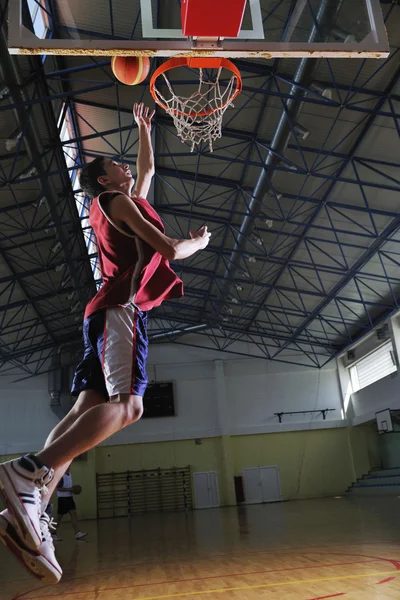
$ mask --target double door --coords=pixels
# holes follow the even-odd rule
[[[263,466],[259,467],[244,468],[243,472],[243,477],[245,497],[245,502],[248,504],[255,504],[282,501],[281,492],[279,470],[278,466]]]

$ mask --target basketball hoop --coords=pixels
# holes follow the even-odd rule
[[[150,91],[156,103],[164,109],[172,118],[182,143],[187,142],[191,143],[191,153],[200,142],[208,142],[211,153],[213,151],[212,142],[222,136],[221,128],[223,115],[228,107],[233,105],[233,101],[242,90],[242,82],[240,73],[236,66],[229,60],[224,58],[195,58],[183,57],[169,59],[158,68],[152,76],[150,83]],[[167,72],[180,67],[199,68],[199,84],[197,89],[190,97],[177,95],[174,91],[172,85],[167,76]],[[224,83],[223,92],[221,88],[220,77],[224,68],[232,73],[230,80]],[[204,69],[217,69],[217,74],[212,82],[205,79]],[[159,79],[166,84],[167,88],[163,93],[156,85]]]

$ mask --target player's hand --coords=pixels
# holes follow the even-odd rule
[[[141,104],[135,103],[133,107],[133,112],[134,118],[136,122],[139,127],[144,127],[149,130],[151,129],[151,121],[155,113],[155,109],[150,111],[149,107],[146,107],[143,102],[139,103]]]
[[[208,230],[207,226],[202,226],[199,230],[195,231],[190,231],[190,237],[193,239],[198,240],[199,245],[199,249],[203,249],[206,248],[209,243],[211,237],[211,233]]]

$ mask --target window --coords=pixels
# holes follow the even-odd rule
[[[86,245],[92,270],[96,284],[98,290],[101,286],[101,276],[98,264],[97,243],[94,233],[89,223],[89,218],[90,202],[84,195],[80,189],[78,174],[79,163],[78,158],[78,143],[73,141],[75,137],[71,112],[65,104],[61,111],[58,123],[59,133],[68,170],[74,192],[75,201],[77,208]]]
[[[350,374],[353,393],[358,391],[364,388],[394,372],[397,371],[397,367],[394,356],[392,343],[389,341],[384,344],[366,356],[350,367]]]
[[[28,0],[28,4],[29,10],[31,17],[34,31],[36,36],[41,39],[45,39],[49,30],[48,25],[47,12],[45,2],[45,0]]]

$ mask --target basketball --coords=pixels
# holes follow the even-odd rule
[[[111,66],[114,76],[122,83],[128,85],[136,85],[144,81],[149,74],[150,66],[150,59],[145,56],[133,57],[113,56],[111,62]]]
[[[79,485],[74,485],[72,489],[73,494],[78,495],[82,492],[82,487]]]

